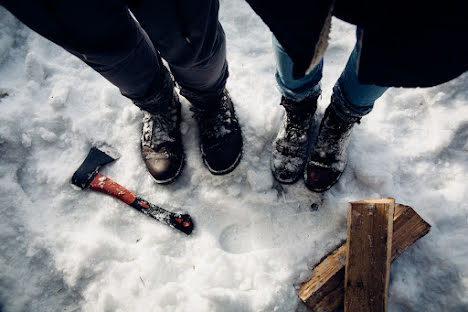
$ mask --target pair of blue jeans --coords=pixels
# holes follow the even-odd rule
[[[358,28],[357,33],[357,42],[340,77],[333,88],[334,98],[335,103],[343,114],[352,117],[361,117],[367,114],[372,110],[374,103],[388,88],[371,84],[361,84],[358,79],[357,72],[357,64],[359,53],[359,45],[360,31]],[[276,38],[273,36],[273,44],[275,56],[277,64],[276,78],[281,94],[287,99],[298,102],[312,96],[318,96],[321,92],[320,82],[322,78],[323,64],[323,59],[306,75],[299,79],[294,79],[292,73],[293,65],[292,61]]]

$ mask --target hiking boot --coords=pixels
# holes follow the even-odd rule
[[[353,125],[359,122],[361,118],[357,117],[345,116],[337,112],[336,106],[332,97],[331,103],[327,108],[321,123],[315,146],[308,161],[305,172],[305,184],[311,191],[318,192],[323,192],[331,188],[338,181],[346,166],[347,160],[347,150]]]
[[[314,116],[317,106],[317,101],[319,96],[314,96],[305,99],[299,102],[295,102],[282,97],[280,105],[285,108],[285,114],[277,136],[273,143],[272,154],[270,163],[272,173],[275,179],[281,183],[287,184],[296,182],[302,176],[305,164],[307,160],[310,137],[309,132],[314,120]]]
[[[158,105],[161,103],[153,103],[153,105],[147,105],[147,107],[152,107],[150,111],[144,110],[143,125],[141,141],[141,153],[146,166],[149,172],[159,184],[167,184],[172,182],[180,175],[184,162],[184,154],[180,131],[181,113],[181,106],[177,95],[174,90],[174,94],[167,105]]]
[[[211,173],[217,175],[222,175],[233,171],[240,161],[242,154],[243,141],[240,127],[236,117],[234,107],[227,90],[224,90],[221,98],[217,103],[209,104],[192,104],[191,111],[193,111],[199,128],[200,148],[203,161],[206,166]]]

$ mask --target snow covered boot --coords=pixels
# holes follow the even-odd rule
[[[224,90],[221,99],[216,103],[192,104],[191,111],[193,111],[198,124],[200,140],[200,146],[203,162],[212,174],[219,175],[226,174],[234,170],[240,161],[242,154],[243,141],[240,127],[236,117],[234,107],[227,90]]]
[[[282,183],[294,183],[302,176],[305,164],[307,160],[309,141],[309,132],[314,120],[314,116],[317,106],[317,101],[319,96],[314,96],[305,99],[299,102],[295,102],[282,97],[280,105],[284,107],[286,111],[283,120],[276,138],[273,143],[272,154],[270,163],[272,172],[275,179]]]
[[[353,125],[359,122],[361,118],[357,117],[345,116],[344,114],[340,114],[332,97],[331,103],[326,110],[323,118],[320,127],[315,146],[309,158],[305,172],[305,184],[311,191],[318,192],[323,192],[329,189],[338,181],[346,166],[347,160],[347,150]]]
[[[142,109],[144,114],[143,121],[143,127],[141,141],[141,151],[143,159],[148,170],[158,184],[167,184],[172,182],[180,175],[184,162],[184,154],[180,131],[181,113],[181,106],[177,95],[174,90],[174,94],[167,104],[154,100],[153,102],[147,101],[144,105],[138,104],[136,105],[147,107]]]

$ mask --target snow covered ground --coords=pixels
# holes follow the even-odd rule
[[[468,74],[440,86],[427,89],[391,89],[376,104],[374,111],[357,126],[351,140],[348,167],[338,185],[321,197],[306,190],[302,182],[283,187],[273,181],[269,167],[270,145],[283,114],[274,80],[274,63],[269,30],[242,0],[224,0],[221,4],[220,18],[226,32],[231,76],[227,85],[235,102],[245,139],[245,154],[239,167],[228,176],[212,176],[203,165],[198,149],[196,125],[184,99],[182,128],[187,159],[183,175],[171,186],[157,186],[146,171],[139,152],[141,112],[113,86],[74,57],[30,31],[0,7],[0,311],[236,311],[294,311],[302,309],[296,294],[297,285],[308,279],[311,268],[346,236],[346,214],[348,201],[390,196],[412,207],[433,226],[431,232],[408,250],[392,265],[389,295],[389,311],[468,311]],[[190,212],[196,223],[196,231],[188,237],[154,221],[108,196],[72,188],[70,178],[92,145],[104,142],[116,148],[123,157],[101,170],[108,176],[154,203],[166,208]],[[354,44],[354,27],[335,19],[325,63],[323,89],[317,116],[319,122],[331,94],[331,89],[339,75]]]

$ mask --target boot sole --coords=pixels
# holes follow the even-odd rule
[[[295,183],[300,179],[301,175],[298,175],[300,176],[293,178],[295,179],[287,180],[283,180],[279,178],[272,172],[272,174],[275,180],[282,184],[286,184],[286,185],[290,184],[294,184]]]
[[[334,185],[336,185],[339,180],[344,172],[344,170],[343,170],[332,183],[325,188],[315,188],[307,183],[307,176],[305,171],[304,178],[304,183],[309,190],[313,192],[320,193],[326,192],[327,191],[331,189]],[[345,164],[345,170],[346,168],[347,164],[346,166]]]
[[[216,170],[210,167],[205,158],[203,158],[203,161],[205,165],[212,174],[217,175],[224,175],[229,173],[233,171],[238,165],[239,164],[243,154],[243,149],[241,149],[241,150],[233,164],[229,167],[223,170]],[[202,154],[203,156],[203,152],[202,150]]]

